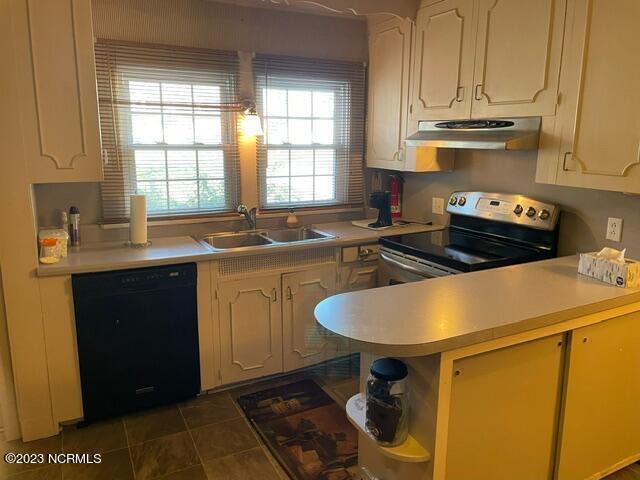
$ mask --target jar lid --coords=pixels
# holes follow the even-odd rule
[[[407,367],[402,361],[392,358],[380,358],[373,362],[370,369],[370,373],[376,378],[387,381],[395,381],[400,380],[406,377],[408,373]]]

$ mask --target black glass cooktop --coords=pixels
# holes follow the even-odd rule
[[[471,234],[452,228],[441,231],[427,232],[384,237],[379,240],[381,245],[394,250],[458,270],[466,272],[515,264],[548,258],[552,255],[539,250],[496,240],[475,234]]]

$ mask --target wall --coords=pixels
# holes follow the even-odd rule
[[[447,197],[455,190],[478,190],[517,193],[559,204],[563,210],[560,235],[560,254],[566,255],[578,252],[595,250],[605,246],[617,248],[627,247],[629,256],[640,258],[640,197],[611,192],[546,185],[535,183],[536,152],[498,152],[477,150],[457,151],[454,172],[432,174],[409,174],[405,176],[404,213],[409,217],[441,223],[448,221],[448,216],[431,214],[431,200],[433,196]],[[618,217],[624,219],[622,243],[605,241],[607,217]]]
[[[315,15],[262,8],[251,8],[202,0],[93,0],[94,36],[100,38],[228,50],[359,61],[366,61],[368,53],[367,40],[367,25],[364,18]],[[76,184],[47,184],[34,186],[37,225],[41,227],[58,225],[61,211],[72,205],[79,207],[81,214],[81,234],[85,242],[127,239],[128,230],[104,230],[96,224],[102,214],[99,183],[80,183]],[[256,170],[255,144],[252,139],[250,144],[240,139],[240,156],[242,187],[242,202],[251,206],[257,202],[255,174]],[[243,228],[241,220],[198,224],[151,227],[149,233],[151,237],[178,235],[199,235],[205,233]],[[361,217],[361,211],[331,215],[323,214],[303,218],[304,223],[315,223]],[[285,224],[284,217],[260,221],[260,227],[272,227]],[[251,96],[252,92],[247,93],[247,75],[241,75],[242,96]],[[248,89],[252,90],[252,82],[249,78]]]

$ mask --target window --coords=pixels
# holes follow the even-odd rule
[[[258,109],[262,116],[265,135],[258,151],[258,177],[261,209],[273,208],[363,205],[362,157],[363,153],[364,91],[364,67],[360,64],[267,56],[258,56],[254,62]]]
[[[117,220],[128,217],[128,198],[131,193],[146,194],[149,216],[169,216],[232,211],[238,203],[238,155],[235,126],[237,117],[224,109],[225,104],[236,102],[237,54],[167,47],[137,46],[109,43],[98,43],[96,49],[102,141],[109,158],[105,168],[105,180],[102,186],[104,218]]]

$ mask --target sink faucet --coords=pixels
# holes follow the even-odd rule
[[[256,230],[256,218],[257,208],[255,207],[249,210],[246,205],[240,204],[237,208],[237,212],[241,215],[243,215],[248,223],[251,230]]]

